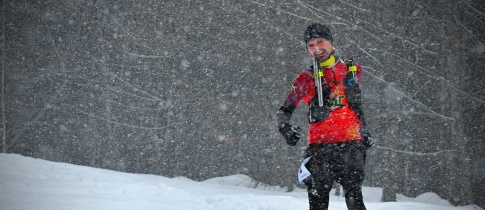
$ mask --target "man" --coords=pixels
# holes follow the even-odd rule
[[[372,145],[372,140],[366,129],[366,125],[361,106],[359,82],[362,74],[361,65],[350,63],[346,63],[335,54],[335,49],[332,44],[333,38],[330,29],[324,25],[318,24],[312,24],[304,31],[304,39],[307,49],[314,61],[313,66],[301,72],[295,80],[283,106],[279,110],[276,115],[276,122],[280,132],[284,137],[289,145],[294,146],[299,141],[301,129],[289,123],[291,115],[301,101],[309,104],[308,117],[309,121],[307,157],[311,157],[305,166],[312,175],[305,180],[305,185],[307,186],[310,210],[328,210],[329,196],[334,180],[343,186],[347,206],[349,210],[365,210],[362,193],[362,182],[364,178],[364,165],[366,153],[366,149]]]

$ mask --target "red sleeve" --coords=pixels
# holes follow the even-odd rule
[[[310,102],[312,96],[315,95],[315,90],[314,85],[314,81],[311,74],[309,70],[305,70],[300,73],[296,79],[295,79],[289,94],[288,95],[285,101],[285,104],[291,106],[298,107],[300,103],[302,100],[306,103]]]

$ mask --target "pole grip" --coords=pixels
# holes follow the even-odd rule
[[[317,60],[318,59],[313,58],[313,70],[315,82],[315,84],[317,91],[318,101],[318,105],[319,107],[323,107],[322,82],[323,72],[320,71],[319,64]]]

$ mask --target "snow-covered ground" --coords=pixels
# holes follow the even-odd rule
[[[249,177],[242,175],[236,175],[211,179],[203,182],[198,182],[184,178],[168,178],[154,175],[132,174],[63,163],[59,163],[25,157],[14,154],[0,154],[0,209],[7,210],[104,210],[110,209],[123,210],[230,210],[303,210],[308,209],[308,205],[305,191],[300,189],[290,193],[286,193],[281,189],[274,187],[263,186],[248,188],[253,185]],[[364,187],[364,196],[367,208],[371,210],[458,210],[483,209],[476,206],[455,207],[433,193],[426,193],[412,199],[398,194],[398,202],[380,202],[381,189]],[[344,198],[335,196],[331,193],[330,210],[346,209]]]

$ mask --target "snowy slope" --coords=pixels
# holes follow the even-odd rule
[[[169,178],[152,175],[132,174],[63,163],[59,163],[25,157],[14,154],[0,154],[0,210],[75,210],[79,209],[100,210],[114,209],[121,210],[141,209],[146,210],[240,210],[283,210],[308,209],[305,190],[298,189],[294,192],[287,193],[277,187],[261,186],[254,188],[247,188],[253,184],[250,178],[244,175],[236,175],[211,179],[203,182],[197,182],[184,178]],[[457,210],[482,209],[476,206],[454,207],[433,193],[426,193],[415,198],[409,198],[399,195],[398,202],[383,203],[379,201],[381,194],[381,188],[369,188],[365,187],[364,192],[367,208],[377,210],[414,210],[418,209],[435,210]],[[331,196],[330,210],[346,209],[344,199],[341,197]]]

